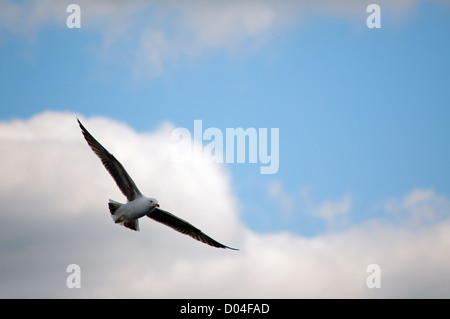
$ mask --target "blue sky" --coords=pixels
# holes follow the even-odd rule
[[[0,29],[0,80],[2,91],[0,98],[0,120],[28,118],[45,110],[76,112],[85,116],[105,116],[120,120],[140,132],[155,130],[164,120],[193,131],[193,120],[202,119],[203,127],[232,128],[241,127],[280,128],[280,167],[277,175],[259,175],[259,164],[228,164],[235,192],[241,203],[241,215],[251,229],[261,232],[285,230],[308,236],[327,231],[326,221],[306,213],[305,193],[311,205],[327,200],[340,202],[347,195],[351,200],[348,223],[356,224],[371,218],[390,218],[376,208],[386,199],[402,197],[416,188],[431,189],[444,196],[450,196],[450,145],[448,141],[450,134],[450,62],[449,58],[450,10],[449,5],[430,2],[407,6],[402,14],[382,6],[382,29],[368,29],[364,23],[368,14],[363,10],[357,14],[310,13],[306,19],[302,14],[286,25],[276,25],[258,34],[239,37],[232,44],[206,45],[196,51],[162,56],[162,72],[153,64],[136,65],[134,60],[139,56],[136,35],[123,36],[107,44],[107,30],[115,23],[83,19],[90,14],[82,7],[82,29],[68,29],[65,24],[66,12],[33,26],[33,30],[22,28],[18,31],[5,22]],[[295,207],[283,217],[279,202],[267,194],[274,183],[281,185],[281,191]],[[177,23],[155,21],[170,39],[177,40]],[[146,13],[153,17],[151,6],[136,15],[135,31],[146,25]],[[166,17],[176,20],[177,14],[156,4]]]

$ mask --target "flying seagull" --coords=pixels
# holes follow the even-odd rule
[[[239,250],[224,245],[214,240],[192,225],[180,218],[166,211],[159,208],[159,204],[157,200],[153,198],[149,198],[141,194],[139,190],[120,162],[99,143],[86,129],[81,123],[79,119],[77,119],[85,139],[92,150],[99,157],[103,164],[115,181],[120,190],[126,197],[128,201],[125,205],[110,199],[108,204],[111,215],[115,223],[120,224],[130,229],[137,231],[139,230],[139,218],[146,216],[156,221],[166,225],[181,233],[188,235],[197,240],[214,247],[235,250]]]

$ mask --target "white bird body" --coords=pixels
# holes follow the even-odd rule
[[[123,204],[110,199],[108,203],[111,214],[111,216],[115,223],[117,223],[134,230],[139,230],[139,223],[138,219],[149,214],[153,211],[155,207],[160,207],[156,199],[146,197],[140,194],[136,196],[133,200],[126,202],[128,203]]]
[[[142,195],[131,201],[124,204],[119,203],[110,199],[109,202],[115,204],[120,204],[120,207],[115,211],[113,215],[130,219],[138,219],[145,216],[149,214],[155,206],[159,206],[156,200]]]

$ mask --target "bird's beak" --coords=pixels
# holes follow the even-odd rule
[[[155,203],[154,206],[156,207],[160,207],[159,203]]]

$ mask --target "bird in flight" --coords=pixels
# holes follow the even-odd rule
[[[224,245],[211,238],[189,223],[165,210],[160,209],[158,201],[153,198],[149,198],[141,194],[141,193],[121,163],[98,142],[86,129],[82,124],[78,118],[77,120],[83,135],[88,144],[93,151],[100,159],[107,170],[113,178],[121,191],[127,197],[127,203],[123,204],[110,199],[108,204],[111,215],[115,223],[122,225],[132,230],[139,231],[139,218],[146,216],[156,221],[166,225],[181,233],[188,235],[197,240],[214,247],[227,249],[238,250]]]

